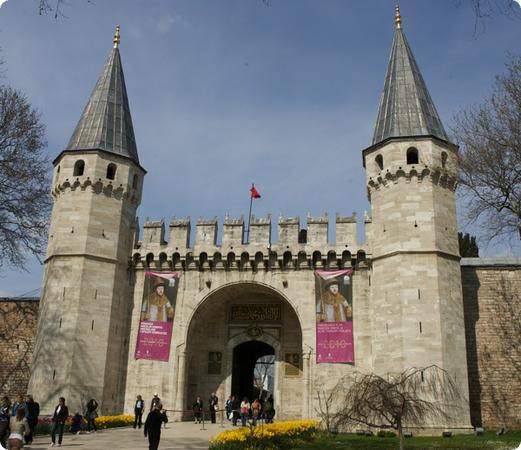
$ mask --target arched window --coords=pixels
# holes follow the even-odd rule
[[[410,147],[407,151],[406,156],[408,165],[418,164],[419,162],[418,151],[415,147]]]
[[[79,160],[75,162],[73,173],[73,176],[82,176],[84,173],[85,164],[83,160]]]
[[[379,154],[375,158],[375,162],[379,170],[383,170],[384,165],[383,160],[383,156]]]
[[[136,174],[134,174],[133,178],[132,187],[133,189],[137,189],[138,187],[138,175]]]
[[[117,166],[114,164],[112,163],[107,166],[106,178],[112,180],[114,180],[116,174]]]
[[[448,155],[446,152],[442,152],[441,156],[442,168],[445,168],[446,166]]]

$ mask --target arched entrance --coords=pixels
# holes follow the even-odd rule
[[[232,375],[232,386],[231,390],[232,394],[237,395],[241,398],[246,397],[251,400],[262,396],[263,391],[267,392],[269,378],[273,376],[273,368],[268,360],[263,358],[271,355],[275,356],[275,351],[273,347],[261,341],[252,340],[238,345],[233,350]]]
[[[199,394],[206,402],[212,392],[216,392],[222,408],[228,396],[234,394],[251,398],[254,394],[254,366],[260,357],[272,355],[271,384],[278,418],[300,418],[303,413],[301,398],[305,383],[302,374],[302,333],[300,321],[294,309],[281,293],[265,284],[244,281],[227,285],[209,294],[193,313],[189,322],[185,348],[186,368],[181,388],[182,401],[188,408]]]

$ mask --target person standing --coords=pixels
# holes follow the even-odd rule
[[[141,428],[142,426],[142,418],[144,407],[144,402],[141,395],[137,395],[134,409],[135,417],[133,428],[136,429],[137,427]]]
[[[200,396],[197,396],[196,400],[192,406],[193,411],[194,415],[194,423],[201,423],[203,411],[203,402]]]
[[[243,400],[240,405],[240,410],[242,426],[246,426],[246,423],[249,417],[250,409],[250,405],[249,401],[247,397],[244,397]]]
[[[9,433],[10,411],[10,404],[8,396],[3,396],[0,406],[0,445],[5,448],[6,447],[7,437]]]
[[[26,444],[31,444],[33,440],[38,422],[38,419],[40,411],[39,403],[35,402],[32,395],[27,395],[26,406],[27,404],[27,419],[30,431],[26,438]]]
[[[8,440],[8,450],[18,450],[22,449],[24,440],[24,436],[27,436],[30,432],[29,425],[25,415],[26,412],[23,406],[19,406],[16,411],[16,416],[10,418],[10,434]]]
[[[261,405],[260,400],[256,398],[251,405],[252,413],[253,426],[256,426],[257,422],[257,421],[260,417]]]
[[[149,443],[149,450],[157,450],[159,445],[161,432],[161,424],[169,421],[165,413],[161,413],[162,405],[158,404],[148,415],[145,422],[144,427],[144,436],[148,437]]]
[[[216,423],[216,412],[218,409],[218,398],[215,393],[212,393],[209,400],[209,408],[211,420],[211,423]]]
[[[160,397],[159,399],[158,393],[154,393],[153,396],[151,403],[150,410],[150,412],[154,410],[161,402]]]
[[[60,396],[59,402],[54,411],[52,419],[52,424],[53,422],[51,433],[51,446],[61,446],[63,435],[64,430],[65,422],[69,415],[68,408],[65,404],[65,398]],[[58,434],[58,442],[56,445],[56,434]]]
[[[86,411],[85,415],[87,420],[87,431],[90,432],[92,427],[94,432],[98,432],[97,431],[95,420],[98,416],[97,411],[98,405],[97,401],[93,398],[91,398],[87,404],[86,409]]]

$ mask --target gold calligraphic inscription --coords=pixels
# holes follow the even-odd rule
[[[285,353],[285,376],[299,376],[301,368],[301,355],[298,353]]]
[[[222,353],[220,352],[209,352],[208,355],[208,374],[211,375],[219,375],[221,374],[222,358]]]
[[[281,304],[242,304],[240,305],[231,305],[231,322],[250,322],[273,321],[281,321]]]

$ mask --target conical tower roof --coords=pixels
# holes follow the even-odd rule
[[[110,54],[106,63],[66,149],[68,151],[101,150],[127,157],[139,163],[138,155],[125,83],[119,50],[119,25],[114,38],[114,47]]]
[[[374,145],[393,137],[432,136],[447,141],[449,140],[442,124],[401,26],[401,16],[397,6],[395,18],[396,29],[383,89],[372,144]]]

